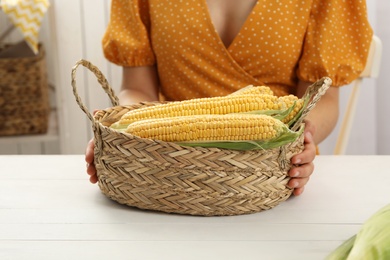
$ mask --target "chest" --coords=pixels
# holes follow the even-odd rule
[[[285,1],[233,0],[190,0],[182,1],[160,0],[149,0],[149,7],[150,35],[153,50],[159,62],[171,60],[178,61],[182,64],[210,62],[222,63],[218,59],[223,57],[234,63],[232,66],[245,63],[254,68],[260,68],[260,63],[264,63],[264,71],[268,69],[269,58],[280,63],[274,67],[284,66],[283,64],[290,63],[295,65],[302,49],[302,42],[306,31],[311,2],[296,0],[288,5]]]
[[[210,18],[217,32],[225,46],[228,47],[232,42],[241,29],[250,14],[257,2],[257,0],[239,0],[241,1],[233,0],[206,0],[207,6],[209,12]]]

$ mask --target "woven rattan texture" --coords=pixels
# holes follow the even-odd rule
[[[172,143],[140,138],[114,130],[108,127],[128,111],[140,107],[153,105],[157,103],[141,103],[130,106],[119,106],[119,102],[113,90],[100,70],[90,62],[85,60],[79,60],[72,69],[72,89],[77,103],[90,120],[95,137],[94,162],[96,166],[100,189],[108,197],[120,203],[144,209],[160,211],[170,213],[208,216],[219,215],[236,215],[254,213],[273,208],[291,196],[293,190],[286,186],[289,179],[287,172],[292,167],[291,162],[292,156],[303,151],[303,134],[292,143],[273,149],[264,150],[242,151],[224,149],[180,146]],[[83,102],[78,93],[76,79],[76,71],[81,64],[95,74],[98,81],[111,100],[113,107],[99,111],[93,116]],[[309,98],[309,102],[299,118],[292,127],[293,131],[303,130],[305,117],[314,107],[330,86],[332,82],[330,78],[325,77],[311,85],[307,90],[303,98]]]
[[[35,57],[15,58],[0,58],[0,136],[22,135],[29,134],[42,134],[47,132],[50,108],[49,103],[47,77],[46,73],[45,52],[43,46],[40,46],[39,52]],[[4,44],[0,49],[7,48]]]
[[[140,105],[125,107],[114,107],[98,112],[94,118],[99,122],[95,132],[95,163],[98,171],[99,185],[103,193],[112,199],[120,203],[144,209],[154,210],[173,213],[208,216],[215,215],[236,215],[252,213],[273,208],[291,195],[292,190],[286,186],[289,179],[287,172],[290,167],[290,160],[293,155],[303,150],[303,136],[293,143],[280,148],[268,150],[242,151],[213,148],[197,148],[180,146],[173,143],[162,142],[139,138],[127,134],[123,134],[105,126],[109,122],[116,120],[125,112]],[[281,161],[285,163],[285,168],[281,167]]]

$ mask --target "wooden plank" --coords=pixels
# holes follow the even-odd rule
[[[74,203],[71,207],[61,208],[61,205],[69,205],[69,199],[65,201],[60,199],[57,206],[51,201],[43,200],[47,204],[46,208],[42,203],[34,203],[31,208],[26,204],[33,201],[27,198],[20,198],[19,201],[13,200],[3,200],[4,205],[4,209],[0,209],[1,216],[0,223],[4,225],[10,224],[21,225],[40,224],[45,225],[62,223],[73,224],[78,224],[82,223],[98,225],[103,223],[130,224],[136,225],[144,223],[171,225],[180,224],[182,225],[190,223],[196,225],[204,223],[212,224],[239,225],[243,226],[251,224],[256,225],[260,223],[271,223],[280,225],[305,224],[319,225],[324,224],[349,225],[360,225],[372,214],[378,210],[378,208],[370,207],[363,212],[359,209],[345,210],[339,210],[332,208],[328,210],[322,209],[306,209],[303,205],[294,210],[288,210],[285,206],[286,202],[271,210],[261,212],[253,214],[230,217],[208,217],[206,221],[202,216],[184,216],[146,211],[131,207],[119,204],[107,198],[97,190],[82,194],[76,193],[86,198],[89,202]],[[329,215],[329,210],[337,210],[337,213]],[[19,206],[12,206],[9,202],[17,202]]]
[[[52,260],[54,255],[56,260],[81,259],[92,259],[96,260],[111,259],[174,260],[184,260],[214,259],[235,260],[239,259],[252,260],[264,259],[277,260],[282,260],[323,259],[343,241],[244,241],[211,241],[207,240],[205,241],[92,241],[1,241],[0,246],[0,258],[18,260],[30,259],[33,255],[35,259],[46,260]]]
[[[0,155],[14,155],[19,153],[18,146],[17,144],[1,144],[0,147]],[[1,139],[0,137],[0,141],[1,143]]]
[[[69,155],[65,156],[57,155],[50,155],[44,156],[38,155],[18,156],[12,155],[8,156],[0,156],[0,163],[1,167],[0,176],[0,180],[24,180],[49,179],[47,180],[65,179],[69,178],[73,179],[77,178],[82,179],[83,175],[79,175],[79,171],[84,171],[85,167],[84,155]],[[65,175],[62,173],[64,172],[68,173]],[[12,173],[14,174],[7,174]]]
[[[39,210],[47,212],[48,216],[53,216],[52,221],[67,221],[66,217],[60,217],[65,204],[68,211],[75,214],[80,210],[80,215],[92,215],[89,223],[107,223],[113,216],[117,216],[116,220],[120,222],[127,218],[132,221],[138,222],[147,220],[152,222],[156,214],[137,210],[117,203],[106,198],[96,185],[91,185],[85,172],[84,155],[65,156],[51,156],[4,156],[0,157],[1,172],[0,177],[0,205],[3,210],[0,215],[0,223],[12,223],[9,217],[20,209],[19,218],[16,223],[39,223],[40,219]],[[369,161],[364,157],[346,156],[334,157],[320,156],[317,162],[318,170],[312,177],[306,188],[305,194],[299,197],[293,197],[271,210],[245,216],[226,218],[216,218],[218,223],[221,219],[230,223],[239,219],[249,223],[255,223],[262,220],[277,223],[291,223],[294,218],[296,223],[361,223],[377,210],[388,203],[388,190],[389,182],[387,170],[383,168],[383,162],[387,157],[372,157]],[[170,222],[170,218],[176,223],[190,220],[196,222],[203,218],[183,217],[165,214],[159,214],[157,218],[165,222]],[[338,167],[338,172],[343,172],[343,176],[334,183],[326,179],[335,177],[330,174],[335,171],[332,167]],[[369,169],[373,174],[363,174],[355,175],[362,169]],[[370,187],[370,196],[360,192]],[[377,182],[374,189],[371,182],[378,179],[383,181]],[[213,223],[215,218],[207,218],[208,222]],[[359,165],[351,163],[354,161],[361,161]],[[82,212],[82,210],[91,211],[91,213]],[[107,215],[103,212],[112,212]],[[353,179],[353,185],[349,182]]]
[[[43,143],[43,147],[42,154],[50,155],[51,154],[61,154],[61,150],[59,145],[59,141],[55,141],[57,142],[47,142]]]
[[[39,142],[37,143],[20,143],[20,150],[19,154],[43,154],[42,143],[43,142]]]
[[[227,252],[226,257],[239,255],[244,259],[263,257],[272,259],[322,259],[342,242],[358,232],[363,222],[388,202],[389,192],[389,177],[385,162],[389,161],[390,156],[318,156],[316,163],[318,169],[307,187],[304,195],[290,199],[271,210],[249,215],[226,217],[203,217],[169,214],[134,209],[114,202],[103,196],[96,185],[92,185],[85,179],[83,155],[55,156],[0,156],[0,259],[21,259],[25,257],[24,253],[32,254],[36,257],[58,255],[71,259],[77,252],[79,258],[87,259],[92,251],[98,255],[97,259],[108,251],[112,256],[118,254],[119,258],[128,253],[126,249],[131,249],[132,255],[144,259],[157,257],[152,252],[157,252],[168,259],[178,259],[187,254],[202,260],[202,251],[217,260]]]
[[[60,240],[73,241],[99,241],[103,240],[112,241],[146,241],[150,240],[157,241],[255,241],[314,241],[337,240],[345,239],[351,237],[359,231],[361,225],[355,225],[341,224],[337,225],[331,224],[300,224],[246,223],[232,223],[228,225],[221,220],[219,223],[138,223],[135,225],[131,223],[115,223],[111,224],[101,223],[97,224],[81,223],[30,224],[0,224],[0,240],[17,240],[22,241],[30,240],[34,241],[49,240],[56,241]]]

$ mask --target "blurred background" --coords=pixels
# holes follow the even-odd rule
[[[47,73],[49,89],[50,111],[47,133],[35,135],[5,136],[0,136],[0,154],[83,154],[87,143],[92,137],[91,123],[76,102],[72,92],[71,81],[71,69],[78,60],[85,59],[91,62],[101,70],[114,90],[119,91],[121,76],[121,69],[105,60],[102,53],[101,40],[109,19],[110,5],[110,0],[66,0],[50,0],[50,6],[43,19],[38,38],[46,50]],[[390,16],[390,1],[367,0],[369,19],[376,35],[381,39],[383,48],[378,78],[367,78],[363,80],[361,87],[351,133],[346,147],[345,154],[354,155],[390,155],[390,120],[388,120],[390,112],[390,89],[387,84],[390,80],[390,75],[388,67],[390,63],[390,53],[387,47],[390,46]],[[90,110],[101,109],[111,106],[110,101],[93,74],[80,66],[77,73],[77,88],[83,102]],[[339,123],[333,133],[327,140],[320,144],[320,153],[325,155],[334,153],[337,136],[353,86],[346,86],[341,89],[341,113]],[[0,33],[6,30],[11,24],[8,18],[0,10]],[[9,42],[17,42],[21,40],[22,36],[19,31],[15,30],[3,40]]]

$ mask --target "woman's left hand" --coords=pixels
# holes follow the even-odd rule
[[[292,157],[291,161],[294,166],[289,170],[289,176],[292,177],[288,183],[288,187],[294,188],[293,194],[298,197],[304,191],[304,187],[308,182],[310,177],[314,170],[314,166],[313,162],[316,155],[316,145],[314,142],[313,136],[315,132],[315,126],[309,121],[305,121],[304,140],[304,149],[301,153],[296,155]]]

